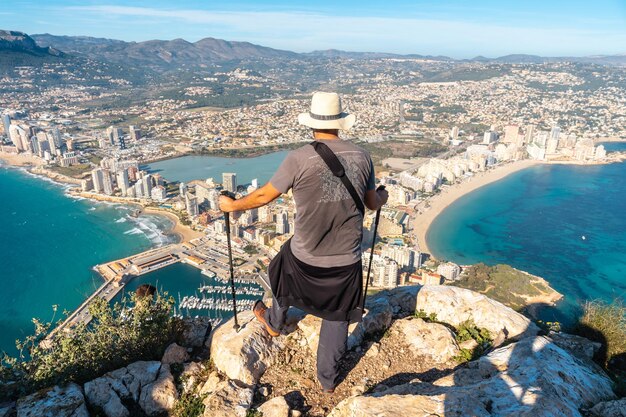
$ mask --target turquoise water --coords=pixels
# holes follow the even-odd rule
[[[237,172],[237,181],[239,185],[249,183],[256,178],[261,185],[268,181],[285,157],[289,151],[281,151],[253,158],[228,158],[204,156],[189,156],[152,163],[147,166],[147,170],[154,173],[158,173],[168,180],[187,182],[191,180],[213,178],[217,183],[222,183],[222,172]]]
[[[459,199],[436,218],[427,235],[428,246],[435,256],[463,264],[482,262],[489,264],[504,263],[543,277],[558,291],[565,295],[565,300],[555,309],[543,309],[542,318],[570,323],[579,312],[581,301],[592,299],[613,300],[626,298],[626,162],[616,164],[588,166],[562,165],[548,165],[532,167],[511,175],[502,180],[479,189]],[[608,151],[626,149],[626,144],[612,143],[606,145]]]
[[[57,319],[64,309],[73,310],[103,282],[91,268],[96,264],[126,256],[159,245],[174,241],[175,237],[166,235],[160,231],[171,227],[169,220],[155,216],[143,216],[136,218],[129,216],[129,208],[68,198],[64,193],[65,187],[35,177],[20,170],[0,166],[0,192],[2,196],[0,207],[0,316],[0,350],[14,352],[14,340],[32,333],[34,328],[31,321],[32,316],[47,320],[54,318],[52,305],[58,305]]]

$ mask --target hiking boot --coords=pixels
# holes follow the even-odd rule
[[[280,333],[271,328],[271,327],[265,318],[265,312],[267,311],[267,307],[262,300],[257,300],[252,309],[255,316],[257,320],[263,324],[266,330],[271,337],[279,337]]]

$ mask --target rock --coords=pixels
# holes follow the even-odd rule
[[[130,415],[129,411],[123,404],[117,392],[112,387],[111,381],[119,381],[114,379],[106,377],[101,377],[84,384],[85,397],[91,406],[100,408],[107,417],[126,417]]]
[[[0,417],[9,417],[13,415],[16,411],[16,403],[14,402],[9,402],[11,403],[6,403],[0,404]]]
[[[122,371],[128,374],[126,377],[122,376],[126,386],[131,394],[134,401],[138,402],[141,389],[148,384],[156,380],[158,374],[161,369],[161,363],[158,361],[137,361],[118,371],[121,373]],[[115,371],[110,374],[113,375],[116,371]]]
[[[211,357],[217,369],[231,379],[236,380],[250,386],[256,384],[266,369],[276,361],[279,353],[285,348],[285,336],[271,338],[263,327],[255,318],[251,311],[245,311],[239,314],[239,322],[243,324],[238,333],[233,328],[233,318],[215,329],[212,333],[209,341]]]
[[[200,395],[209,394],[213,393],[218,387],[221,381],[221,379],[216,371],[212,371],[206,381],[200,389],[199,393]]]
[[[456,326],[468,320],[472,320],[478,327],[488,329],[493,336],[502,331],[507,339],[520,339],[524,337],[536,335],[539,331],[538,327],[527,318],[508,307],[483,295],[470,290],[450,286],[436,285],[425,285],[417,292],[416,311],[422,310],[429,314],[436,313],[438,321]]]
[[[290,409],[284,397],[280,396],[272,399],[262,404],[257,410],[262,413],[263,417],[289,417]]]
[[[182,385],[183,392],[189,392],[194,389],[199,382],[198,379],[200,375],[205,368],[204,366],[196,362],[192,362],[184,364],[183,370],[180,376],[180,380]]]
[[[141,391],[139,401],[139,405],[148,416],[153,416],[162,414],[169,411],[173,408],[178,396],[173,377],[170,371],[169,365],[163,365],[156,380],[144,387]]]
[[[597,417],[626,417],[626,397],[619,400],[607,401],[597,404],[590,410],[591,414]]]
[[[301,417],[302,415],[303,414],[299,411],[297,410],[293,410],[291,411],[292,417]]]
[[[474,339],[470,339],[459,343],[459,345],[458,345],[460,349],[465,349],[473,352],[479,345]]]
[[[365,357],[371,358],[377,356],[379,352],[379,348],[380,344],[378,343],[372,343],[368,350],[366,352]]]
[[[394,319],[406,317],[413,314],[416,310],[416,305],[417,295],[421,288],[421,286],[408,286],[404,287],[399,287],[389,290],[382,291],[375,295],[372,299],[384,298],[389,304],[392,310],[393,317]]]
[[[189,360],[189,355],[186,348],[179,345],[174,342],[167,347],[161,360],[161,363],[166,364],[183,363]]]
[[[211,325],[209,317],[197,317],[195,318],[184,318],[181,323],[182,329],[178,341],[181,346],[188,348],[194,348],[203,346],[207,337],[211,330]]]
[[[548,336],[557,345],[582,359],[592,359],[596,353],[600,350],[601,344],[590,340],[580,336],[563,333],[559,333],[551,331]]]
[[[366,313],[360,323],[351,323],[348,330],[347,349],[350,350],[359,346],[367,334],[373,334],[383,332],[390,326],[393,314],[390,304],[383,298],[376,298],[367,301]],[[319,336],[322,320],[312,315],[308,315],[297,324],[302,333],[306,342],[302,345],[308,345],[312,353],[317,351],[317,347],[319,343]]]
[[[258,389],[259,394],[263,397],[267,397],[269,394],[269,390],[267,386],[263,386]]]
[[[42,390],[18,400],[17,405],[17,417],[89,417],[81,386],[71,383],[64,387],[56,386],[48,389]]]
[[[447,362],[459,354],[459,348],[456,342],[453,332],[442,324],[427,322],[418,318],[413,319],[405,319],[397,320],[391,327],[392,331],[398,331],[403,337],[414,356],[424,356],[428,358],[436,364],[442,364]]]
[[[400,385],[368,395],[349,398],[343,401],[330,413],[329,417],[342,417],[355,416],[364,417],[405,415],[420,416],[440,415],[445,416],[512,416],[581,417],[579,409],[613,398],[610,379],[602,372],[586,364],[545,337],[530,337],[495,350],[470,365],[473,369],[462,368],[432,384],[421,382]]]
[[[248,409],[250,408],[253,398],[253,389],[239,386],[232,380],[228,380],[220,383],[215,391],[204,400],[205,407],[204,417],[213,417],[217,416],[224,417],[245,417]]]

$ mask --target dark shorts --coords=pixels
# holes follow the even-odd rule
[[[361,261],[351,265],[336,267],[324,268],[306,264],[295,257],[290,250],[290,239],[282,247],[280,251],[270,264],[268,270],[268,274],[273,294],[281,307],[292,306],[299,308],[308,313],[327,320],[357,322],[361,320],[362,314],[362,265]]]

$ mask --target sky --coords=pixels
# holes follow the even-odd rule
[[[0,29],[24,31],[29,34],[79,35],[135,41],[182,38],[192,42],[207,37],[249,42],[270,47],[300,52],[330,49],[408,54],[443,55],[459,58],[469,58],[479,55],[494,57],[510,54],[532,54],[546,56],[582,56],[608,54],[626,54],[626,0],[389,0],[377,2],[362,0],[320,0],[303,2],[286,0],[243,1],[239,0],[146,1],[42,0],[34,1],[0,0]]]

